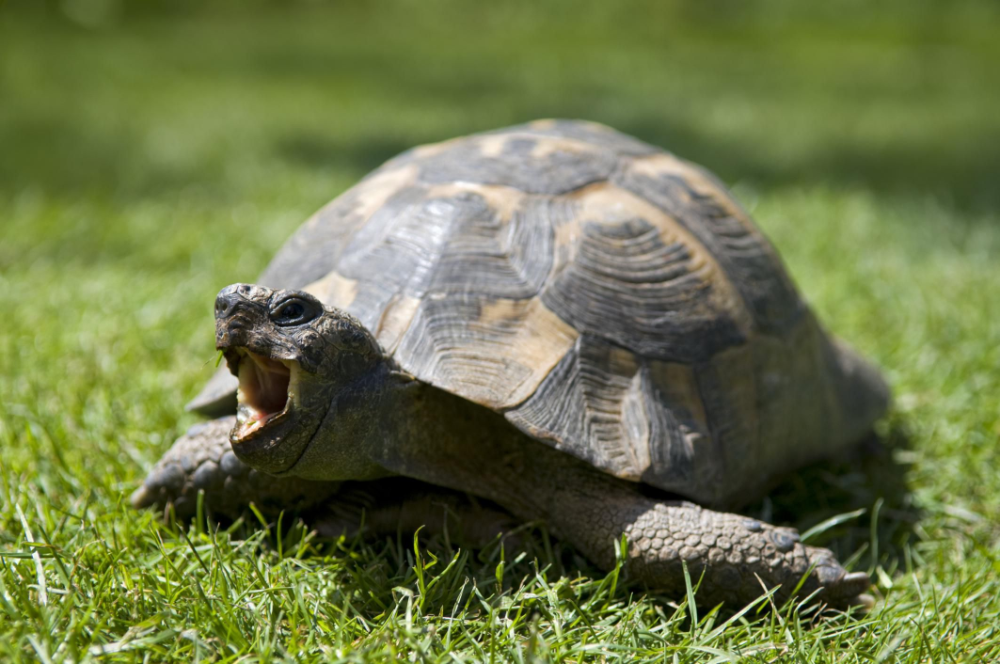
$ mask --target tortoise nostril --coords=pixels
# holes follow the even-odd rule
[[[215,312],[216,318],[227,318],[233,315],[241,298],[233,289],[224,289],[217,297],[215,304]]]
[[[249,284],[238,283],[230,285],[219,291],[215,301],[215,317],[220,320],[230,318],[241,312],[245,313],[254,312],[265,307],[268,294],[268,290]]]

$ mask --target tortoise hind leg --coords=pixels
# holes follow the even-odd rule
[[[204,506],[214,514],[234,519],[241,515],[252,501],[264,514],[304,508],[323,500],[335,493],[339,485],[334,482],[316,482],[294,477],[277,477],[251,470],[232,453],[228,435],[235,423],[235,416],[227,416],[193,426],[184,436],[180,437],[152,469],[141,487],[132,494],[131,503],[136,508],[172,506],[178,518],[187,519],[194,515],[199,491],[204,491]]]
[[[866,573],[847,573],[830,550],[803,545],[794,529],[775,527],[740,515],[713,511],[684,501],[650,499],[621,482],[595,476],[588,480],[562,484],[568,488],[556,492],[549,507],[551,527],[584,551],[597,564],[610,568],[615,564],[615,546],[624,534],[628,541],[626,571],[649,586],[682,596],[685,591],[684,566],[695,584],[702,579],[697,598],[700,604],[742,606],[763,594],[764,590],[780,587],[775,595],[778,600],[788,599],[802,582],[796,593],[801,598],[816,592],[819,600],[841,608],[856,604],[869,605],[872,599],[863,594],[871,584]]]

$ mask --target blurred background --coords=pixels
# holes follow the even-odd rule
[[[995,181],[1000,165],[1000,6],[996,2],[901,0],[802,3],[791,0],[666,2],[452,2],[447,0],[262,2],[244,1],[7,0],[0,3],[0,183],[4,195],[29,191],[65,198],[92,193],[125,198],[221,196],[237,201],[305,179],[326,183],[310,203],[313,207],[390,156],[413,145],[548,116],[598,120],[707,165],[726,180],[770,188],[821,183],[901,195],[932,195],[964,208],[995,207],[1000,197]]]
[[[898,510],[877,525],[888,533],[910,528],[914,486],[922,505],[959,505],[971,513],[1000,517],[999,480],[969,481],[995,465],[1000,424],[995,406],[1000,387],[1000,216],[1000,3],[990,1],[844,0],[816,3],[781,0],[462,2],[447,0],[324,1],[0,0],[0,436],[6,472],[35,478],[52,499],[97,491],[109,508],[139,482],[144,470],[192,419],[181,407],[212,371],[212,300],[220,286],[256,278],[278,246],[308,215],[389,157],[412,146],[544,117],[583,118],[603,122],[706,166],[727,182],[779,248],[797,282],[828,325],[883,365],[896,391],[896,411],[882,433],[910,441],[888,472],[895,484],[872,480],[853,467],[792,481],[782,515],[804,528],[845,509],[870,508],[894,485]],[[872,530],[864,524],[842,533],[836,545],[847,555],[869,544]],[[863,561],[874,567],[888,548],[876,544]]]

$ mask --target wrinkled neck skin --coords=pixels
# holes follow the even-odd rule
[[[391,432],[391,427],[386,426],[385,418],[397,410],[400,399],[399,379],[387,362],[381,362],[371,371],[363,374],[351,383],[326,391],[321,398],[330,404],[317,425],[315,433],[297,461],[286,473],[312,480],[370,480],[399,474],[381,464],[377,452],[384,447],[383,441]]]
[[[354,384],[338,391],[311,444],[288,473],[312,480],[364,480],[400,475],[475,495],[497,502],[524,519],[546,519],[555,495],[564,488],[573,491],[585,484],[600,492],[602,484],[616,482],[578,460],[531,439],[509,424],[500,414],[391,370],[386,363]]]

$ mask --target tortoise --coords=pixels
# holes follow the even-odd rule
[[[270,510],[323,508],[317,520],[328,532],[364,517],[370,533],[439,520],[439,508],[481,535],[537,519],[603,569],[614,567],[619,551],[629,577],[668,593],[684,593],[686,573],[698,584],[698,602],[740,606],[773,588],[778,599],[810,595],[838,608],[870,601],[867,574],[846,572],[831,551],[802,544],[796,532],[731,512],[762,496],[781,476],[860,442],[887,408],[890,393],[878,370],[825,331],[799,295],[775,250],[719,181],[697,165],[604,126],[588,122],[545,120],[415,148],[390,160],[311,217],[282,247],[256,283],[224,287],[215,300],[216,344],[227,362],[188,407],[215,420],[190,429],[161,460],[132,499],[135,507],[172,505],[180,514],[191,514],[200,491],[213,513],[236,515],[251,502]]]

